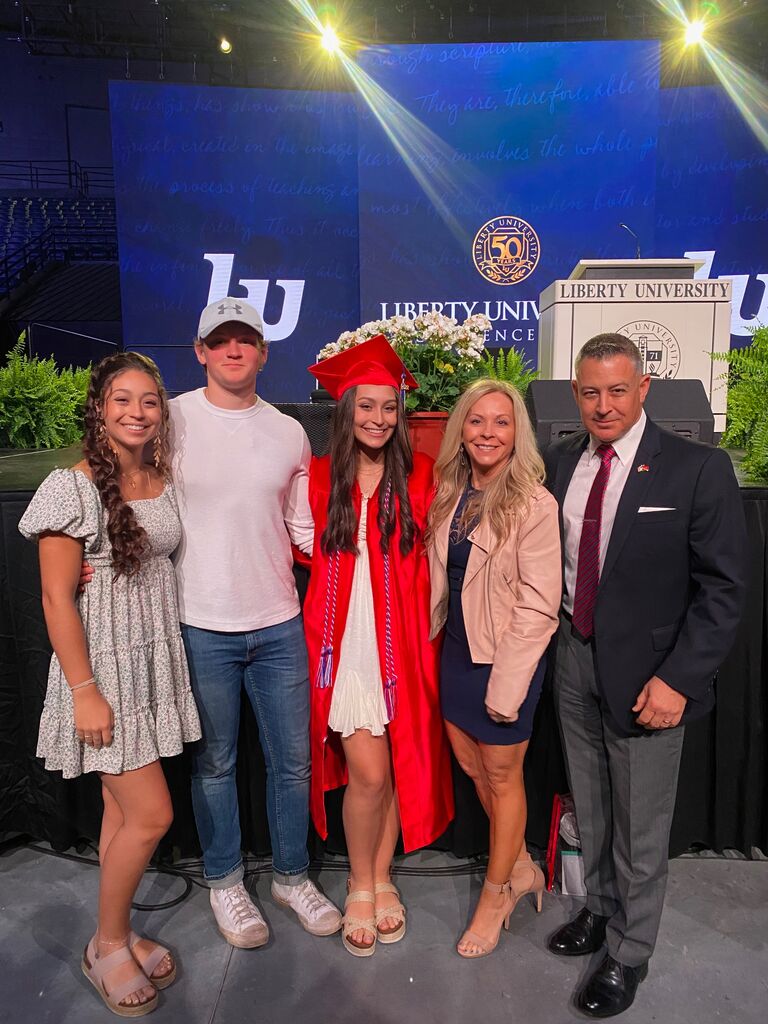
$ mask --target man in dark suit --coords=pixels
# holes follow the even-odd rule
[[[714,678],[734,639],[740,616],[746,571],[746,539],[741,501],[728,454],[659,429],[642,410],[651,383],[635,344],[620,334],[601,334],[587,342],[578,355],[573,389],[585,429],[556,443],[545,453],[548,486],[560,504],[564,557],[564,595],[554,677],[554,690],[581,839],[587,896],[586,907],[549,939],[549,950],[560,955],[590,954],[607,945],[606,955],[576,997],[577,1006],[590,1017],[609,1017],[630,1007],[654,949],[666,886],[668,846],[685,722],[707,713],[714,704]]]

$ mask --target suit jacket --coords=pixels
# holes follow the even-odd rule
[[[619,503],[600,578],[594,614],[594,637],[597,683],[613,719],[625,736],[643,733],[631,708],[644,684],[655,674],[688,698],[683,722],[701,716],[713,707],[715,674],[734,641],[741,614],[746,578],[746,535],[742,503],[730,460],[725,452],[664,431],[648,420]],[[547,485],[558,501],[562,531],[562,505],[577,463],[588,442],[587,432],[581,431],[553,444],[545,453]],[[653,507],[670,510],[639,512],[640,507]]]
[[[516,720],[539,661],[557,627],[561,589],[561,558],[556,503],[543,487],[537,487],[528,515],[512,523],[509,535],[497,548],[489,520],[483,520],[467,535],[472,546],[467,565],[461,595],[462,608],[471,658],[475,664],[492,664],[486,692],[486,703],[493,709],[511,720]],[[431,638],[436,638],[445,624],[448,608],[448,590],[447,565],[450,527],[456,507],[437,529],[429,550],[431,581]]]

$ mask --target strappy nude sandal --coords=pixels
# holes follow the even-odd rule
[[[375,919],[378,941],[384,944],[391,944],[399,941],[404,937],[406,930],[406,910],[401,901],[389,906],[381,908],[375,911]],[[375,894],[389,893],[397,896],[399,901],[400,894],[396,886],[389,882],[384,883],[377,883],[374,888]],[[390,917],[400,923],[393,929],[385,931],[379,927],[381,921]]]
[[[375,916],[361,918],[348,915],[346,911],[349,904],[361,902],[367,902],[375,905],[375,895],[369,891],[360,890],[348,893],[344,906],[345,912],[342,918],[341,927],[342,943],[349,953],[358,957],[371,957],[375,951],[376,943],[378,935]],[[363,930],[369,932],[373,935],[373,942],[369,945],[361,946],[350,940],[349,935],[358,930]]]
[[[542,894],[545,888],[545,879],[541,869],[526,851],[525,855],[514,864],[510,880],[514,901],[513,909],[521,898],[530,893],[534,898],[537,914],[542,911]]]
[[[163,990],[170,986],[176,978],[177,968],[174,956],[168,949],[155,941],[131,931],[129,937],[129,946],[134,958],[145,975],[153,986],[159,990]],[[141,961],[135,948],[138,942],[142,940],[152,943],[155,948]],[[155,976],[154,972],[166,956],[170,959],[171,969],[163,974]]]
[[[81,967],[84,974],[98,992],[106,1006],[115,1014],[122,1017],[133,1018],[147,1015],[156,1008],[158,1001],[157,991],[147,1002],[134,1005],[123,1005],[122,1000],[146,987],[156,988],[137,965],[127,944],[102,957],[97,956],[95,941],[93,937],[84,951]],[[108,992],[105,986],[105,977],[114,969],[127,962],[131,962],[137,971],[132,977],[115,987],[113,991]]]
[[[483,884],[485,890],[494,894],[504,896],[504,904],[497,910],[498,918],[496,934],[490,939],[468,929],[463,934],[456,948],[457,953],[465,959],[476,959],[490,955],[495,949],[498,943],[502,926],[508,931],[510,916],[515,904],[510,881],[500,884],[491,883],[486,877]],[[462,950],[460,947],[463,942],[470,942],[476,947],[477,951]]]

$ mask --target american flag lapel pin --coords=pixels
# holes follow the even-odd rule
[[[637,473],[649,472],[649,468],[651,468],[646,464],[640,464],[637,468]]]

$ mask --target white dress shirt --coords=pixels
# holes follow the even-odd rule
[[[590,435],[590,440],[577,465],[567,491],[563,505],[564,550],[565,560],[564,574],[565,586],[563,609],[572,615],[576,582],[579,547],[586,504],[601,462],[596,449],[605,442]],[[602,570],[619,501],[635,460],[637,451],[647,420],[643,410],[639,418],[625,435],[612,443],[616,456],[612,459],[609,477],[604,494],[601,519],[599,565]]]

